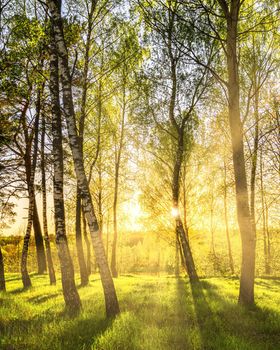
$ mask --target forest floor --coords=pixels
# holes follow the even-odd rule
[[[91,277],[90,286],[79,288],[83,306],[83,312],[76,318],[71,318],[65,313],[60,281],[54,286],[48,286],[48,276],[32,275],[33,287],[23,292],[19,275],[7,274],[7,293],[0,294],[0,349],[11,350],[23,349],[28,350],[63,350],[156,350],[219,349],[223,350],[236,349],[240,350],[253,349],[280,349],[280,280],[264,279],[256,279],[256,307],[248,310],[237,305],[238,279],[214,278],[202,279],[199,286],[191,287],[185,278],[140,276],[122,276],[115,280],[118,295],[122,312],[115,320],[105,320],[104,303],[100,280],[97,275]]]

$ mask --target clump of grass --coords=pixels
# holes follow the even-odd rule
[[[280,339],[280,313],[279,280],[256,279],[256,307],[249,310],[237,305],[238,287],[238,280],[222,278],[203,279],[200,284],[191,286],[185,278],[178,279],[165,277],[137,276],[123,276],[115,280],[122,313],[113,320],[107,320],[105,316],[102,286],[96,275],[91,277],[90,285],[79,289],[84,309],[78,317],[72,318],[64,312],[64,303],[59,280],[56,286],[49,286],[48,276],[32,275],[33,287],[27,290],[22,290],[20,276],[8,275],[7,288],[9,292],[0,294],[0,349],[11,350],[25,349],[30,350],[163,350],[181,350],[185,349],[202,350],[250,350],[279,349]]]

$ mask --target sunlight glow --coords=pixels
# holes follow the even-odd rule
[[[171,213],[174,218],[180,217],[179,216],[179,212],[178,208],[174,208],[174,206],[171,210]]]
[[[138,191],[133,194],[133,195],[130,200],[124,203],[122,207],[122,209],[125,215],[125,230],[134,231],[134,232],[143,231],[143,219],[145,218],[146,214],[143,210],[139,202],[139,195],[142,193]]]

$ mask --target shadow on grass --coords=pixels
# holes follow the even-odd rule
[[[191,340],[190,334],[191,328],[195,327],[194,322],[194,312],[190,303],[190,298],[191,292],[189,286],[186,282],[185,278],[180,278],[176,277],[177,279],[177,293],[176,297],[175,308],[176,318],[174,326],[180,331],[172,334],[169,340],[170,346],[173,342],[174,346],[174,349],[178,350],[193,349],[192,338]]]
[[[101,278],[95,278],[90,280],[89,280],[87,284],[81,284],[80,282],[76,282],[76,287],[77,289],[81,289],[89,287],[92,287],[93,286],[95,282],[101,281]]]
[[[270,290],[272,290],[279,291],[280,281],[278,278],[274,278],[270,277],[272,278],[263,278],[260,280],[256,279],[255,281],[255,285],[258,286],[266,288]],[[271,280],[274,283],[272,284],[271,285]]]
[[[263,275],[265,276],[261,275],[256,277],[257,279],[259,278],[263,280],[270,280],[280,283],[280,277],[278,276],[273,276]]]
[[[28,289],[32,289],[32,287],[26,288],[20,287],[15,289],[14,289],[10,291],[8,291],[8,293],[13,295],[18,294],[19,294],[28,290]]]
[[[31,320],[15,320],[10,328],[13,332],[6,333],[5,339],[2,340],[1,349],[12,349],[16,350],[21,349],[35,350],[44,349],[44,350],[51,349],[65,349],[70,350],[85,349],[89,349],[95,338],[104,332],[111,325],[111,320],[101,319],[97,320],[92,318],[84,319],[67,320],[67,316],[65,316],[65,323],[63,330],[58,331],[54,329],[49,329],[48,338],[44,332],[45,321],[38,320],[38,318]],[[32,333],[41,335],[40,339],[33,338],[34,342],[32,340]]]
[[[21,280],[21,276],[18,274],[15,276],[7,277],[5,278],[6,282],[16,281]]]
[[[105,332],[112,324],[113,320],[111,319],[102,318],[98,319],[95,314],[95,317],[85,318],[79,319],[72,321],[70,327],[65,327],[64,331],[58,336],[58,340],[53,343],[57,345],[57,341],[60,342],[62,349],[72,350],[83,349],[90,349],[91,346],[96,338]],[[67,316],[64,317],[67,318]]]
[[[65,308],[61,313],[51,309],[49,309],[44,312],[40,312],[39,314],[29,315],[26,312],[27,317],[15,318],[6,320],[2,323],[0,320],[0,333],[3,337],[0,340],[0,349],[12,350],[26,349],[31,350],[68,349],[66,350],[90,349],[94,339],[103,333],[112,323],[112,319],[106,319],[104,315],[95,313],[89,314],[83,311],[75,317],[68,312]],[[16,305],[11,305],[11,307],[16,307]]]
[[[11,290],[7,292],[8,294],[15,295],[23,293],[31,290],[34,290],[38,287],[36,286],[32,285],[28,287],[19,287],[15,289]]]
[[[50,286],[49,280],[46,280],[46,278],[47,274],[40,274],[33,272],[28,274],[31,280],[31,284],[33,284],[29,287],[23,287],[23,285],[21,282],[21,286],[11,290],[9,290],[9,282],[17,281],[21,281],[22,279],[21,275],[6,278],[6,282],[8,289],[7,293],[8,292],[10,294],[19,294],[26,291],[31,290],[35,287],[36,288],[37,288],[38,280],[40,283],[40,287],[49,286]],[[34,281],[33,278],[36,277],[36,282],[34,285]],[[44,280],[44,282],[41,281]]]
[[[43,303],[48,300],[51,299],[52,299],[58,296],[61,296],[61,293],[52,293],[54,294],[43,295],[39,295],[29,298],[28,297],[28,302],[35,303],[35,304],[39,304]]]
[[[211,308],[204,294],[202,282],[190,282],[191,291],[193,300],[197,323],[199,329],[201,340],[201,349],[222,349],[229,349],[229,345],[224,332],[223,326],[216,317]]]
[[[237,301],[224,298],[219,292],[219,288],[206,281],[191,284],[192,295],[198,323],[200,330],[202,345],[202,349],[252,350],[275,349],[279,349],[280,337],[280,314],[270,310],[262,309],[257,306],[249,309],[237,304]]]
[[[8,276],[5,277],[6,282],[21,280],[22,278],[21,274],[19,273],[13,273],[10,277],[8,273]],[[47,273],[39,274],[36,272],[30,272],[29,275],[30,278],[35,277],[38,279],[38,278],[42,278],[45,279],[48,275]]]

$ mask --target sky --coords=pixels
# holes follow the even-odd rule
[[[16,208],[15,206],[15,214],[16,212],[15,220],[9,227],[3,230],[3,235],[19,235],[23,236],[24,235],[27,223],[28,207],[28,199],[26,198],[15,199]],[[48,209],[48,221],[49,229],[53,228],[54,222],[52,215],[53,208],[52,203],[53,199],[52,198],[52,193],[48,193],[47,197]],[[42,226],[42,213],[41,215],[42,209],[42,198],[41,194],[36,194],[36,202],[40,218],[41,224]]]

